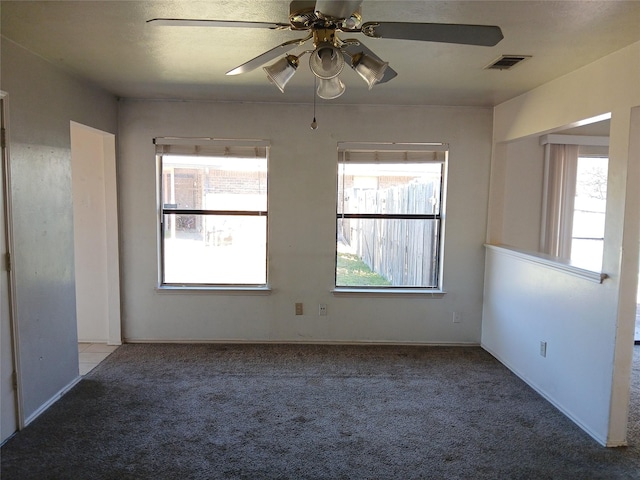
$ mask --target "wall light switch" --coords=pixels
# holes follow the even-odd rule
[[[295,315],[303,315],[303,303],[295,303]]]

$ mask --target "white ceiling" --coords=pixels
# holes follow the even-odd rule
[[[198,27],[159,27],[146,24],[146,20],[159,17],[282,22],[287,22],[289,1],[234,0],[116,1],[3,1],[0,6],[2,36],[77,75],[88,79],[121,97],[147,98],[310,103],[313,99],[313,78],[304,60],[283,94],[267,80],[261,68],[239,76],[225,76],[226,71],[289,39],[302,37],[304,32]],[[395,21],[500,25],[505,38],[493,48],[387,39],[375,39],[353,34],[398,72],[396,78],[369,91],[365,83],[349,68],[340,76],[348,87],[344,96],[330,102],[352,104],[452,105],[493,106],[640,40],[640,1],[518,1],[398,1],[364,0],[363,21]],[[485,66],[503,54],[525,54],[533,57],[510,71],[483,70]]]

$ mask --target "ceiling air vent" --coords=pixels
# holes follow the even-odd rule
[[[484,68],[486,69],[507,70],[511,69],[518,64],[532,57],[529,55],[503,55]]]

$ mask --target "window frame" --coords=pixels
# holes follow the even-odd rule
[[[268,218],[269,204],[269,151],[270,143],[266,140],[163,137],[162,137],[152,139],[156,149],[157,212],[158,210],[157,226],[158,268],[157,289],[161,291],[179,291],[188,290],[211,291],[269,292],[269,270],[268,266],[269,248],[269,222]],[[165,225],[165,218],[166,214],[178,215],[226,216],[237,217],[253,216],[265,218],[265,234],[264,283],[236,283],[166,282],[165,277],[165,269],[166,257],[164,233]],[[243,151],[248,148],[252,148],[265,153],[255,158],[264,158],[266,166],[266,205],[264,210],[239,210],[172,208],[163,203],[164,187],[163,156],[184,156],[221,157],[227,155],[233,156],[235,150]],[[238,154],[239,159],[251,157]]]
[[[582,210],[575,202],[579,197],[576,193],[573,205],[571,224],[571,231],[569,232],[570,250],[569,261],[588,269],[597,271],[602,269],[603,253],[598,256],[598,267],[587,264],[577,252],[580,248],[576,241],[592,241],[597,242],[601,251],[604,247],[604,226],[606,219],[606,214],[607,194],[606,189],[608,180],[609,162],[609,157],[608,152],[592,152],[580,146],[577,160],[576,169],[576,186],[573,193],[578,191],[580,176],[581,162],[585,160],[597,160],[605,165],[606,176],[604,184],[605,188],[604,206],[606,210],[599,212]],[[601,236],[579,236],[575,235],[576,231],[577,216],[578,212],[602,215],[602,232]]]
[[[332,292],[336,294],[372,294],[378,296],[410,294],[419,294],[435,296],[443,294],[445,228],[449,149],[449,143],[380,143],[338,142],[338,158],[336,170],[336,201],[334,279],[334,286]],[[436,286],[397,285],[369,286],[364,285],[352,286],[338,285],[338,221],[349,218],[360,219],[434,220],[437,222],[436,259]],[[341,164],[350,162],[363,164],[380,163],[429,164],[440,164],[439,207],[439,213],[415,214],[406,213],[396,214],[382,213],[378,214],[364,213],[350,213],[340,212],[340,200]],[[368,152],[373,159],[367,161],[363,159],[355,161],[345,159],[347,152]],[[378,156],[387,157],[401,154],[405,159],[378,159]],[[432,159],[417,159],[416,156],[433,155]]]
[[[574,217],[576,209],[574,204],[577,184],[577,171],[579,159],[593,157],[606,159],[609,164],[609,136],[551,134],[540,136],[539,142],[544,148],[544,163],[543,184],[539,248],[540,252],[547,254],[561,261],[568,262],[577,267],[596,272],[601,271],[603,257],[599,258],[600,265],[598,268],[578,262],[572,254],[572,250],[574,246],[573,227]],[[558,147],[572,150],[558,151]]]

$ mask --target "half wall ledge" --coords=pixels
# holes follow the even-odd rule
[[[600,284],[609,277],[606,273],[587,270],[573,265],[569,262],[543,253],[527,251],[504,245],[485,244],[486,248],[497,253],[514,257],[531,263],[540,265],[577,277]]]

